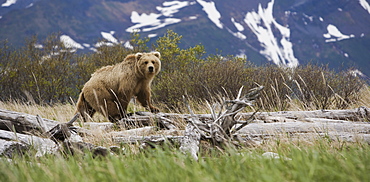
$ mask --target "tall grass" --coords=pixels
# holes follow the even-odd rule
[[[151,149],[144,152],[134,153],[127,151],[123,154],[110,156],[103,158],[93,158],[92,155],[63,157],[57,156],[48,156],[40,158],[33,158],[21,157],[10,160],[1,159],[0,166],[0,181],[97,181],[370,181],[370,149],[369,145],[344,143],[337,145],[322,138],[313,145],[284,144],[275,142],[273,151],[279,155],[279,159],[266,158],[261,155],[265,152],[263,147],[251,148],[239,150],[230,150],[222,152],[215,151],[202,156],[198,162],[193,161],[190,157],[184,155],[177,150],[168,148],[160,149]]]

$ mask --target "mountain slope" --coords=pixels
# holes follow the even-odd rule
[[[325,1],[319,0],[235,0],[231,1],[213,0],[174,1],[154,0],[81,0],[77,1],[69,0],[62,1],[50,0],[2,0],[0,10],[0,40],[7,39],[15,45],[21,45],[26,37],[36,34],[42,39],[54,32],[59,32],[64,36],[62,40],[73,42],[70,46],[76,46],[77,49],[92,50],[101,44],[95,44],[101,39],[106,39],[113,43],[126,42],[129,38],[130,31],[139,31],[144,36],[150,36],[152,40],[166,32],[166,29],[172,29],[184,37],[180,46],[187,47],[202,43],[209,53],[216,53],[218,49],[223,54],[246,55],[249,60],[260,64],[269,61],[279,65],[292,67],[309,62],[323,63],[337,69],[346,69],[353,66],[370,76],[370,65],[368,54],[370,47],[370,8],[368,0],[329,0]]]

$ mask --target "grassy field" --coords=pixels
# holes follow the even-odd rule
[[[270,142],[263,145],[275,146],[273,152],[279,153],[280,158],[274,159],[262,156],[266,147],[248,148],[237,150],[221,151],[212,151],[202,156],[197,163],[175,149],[153,149],[138,153],[127,151],[120,155],[115,155],[103,158],[94,158],[90,155],[69,157],[53,156],[48,156],[40,158],[25,157],[15,158],[11,160],[1,159],[0,166],[0,181],[97,181],[337,181],[370,181],[370,146],[363,144],[335,143],[322,139],[309,146],[304,143],[286,144]]]

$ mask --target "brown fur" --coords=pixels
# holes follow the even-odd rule
[[[95,112],[100,112],[112,122],[115,122],[125,116],[126,110],[131,98],[134,96],[143,106],[148,108],[151,112],[160,112],[157,108],[152,106],[150,101],[151,93],[151,83],[155,75],[158,74],[161,68],[160,56],[160,52],[155,52],[151,53],[139,53],[128,55],[122,62],[112,66],[106,66],[101,68],[94,73],[90,79],[84,86],[77,102],[77,112],[81,114],[84,121],[86,121],[93,116]]]

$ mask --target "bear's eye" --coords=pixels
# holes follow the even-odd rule
[[[152,61],[153,64],[155,64],[155,61]]]
[[[145,61],[145,64],[148,64],[148,61]]]

